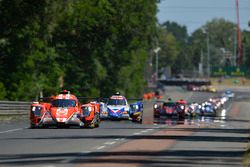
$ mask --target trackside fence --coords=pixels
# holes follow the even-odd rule
[[[0,101],[0,115],[27,115],[29,112],[30,107],[31,103],[32,102],[28,102],[12,101]]]

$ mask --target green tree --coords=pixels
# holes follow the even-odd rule
[[[2,42],[0,43],[1,51],[1,72],[2,76],[0,80],[2,82],[6,85],[7,92],[7,96],[9,99],[18,100],[18,99],[27,100],[33,98],[46,87],[51,87],[54,91],[58,86],[55,77],[59,76],[60,71],[55,60],[56,54],[52,46],[50,46],[51,35],[55,22],[54,16],[52,17],[47,17],[57,12],[56,1],[40,1],[36,2],[32,1],[17,0],[11,1],[4,0],[0,2],[0,8],[1,12],[0,23],[1,31],[0,38]]]
[[[24,0],[1,0],[0,5],[0,72],[1,76],[0,81],[3,85],[1,89],[5,89],[8,95],[1,95],[1,97],[7,97],[12,100],[29,99],[37,97],[41,91],[46,95],[50,95],[55,93],[62,87],[70,90],[77,95],[90,96],[107,96],[118,90],[122,91],[125,95],[133,96],[142,94],[144,83],[144,79],[143,75],[145,63],[152,47],[152,40],[155,35],[156,29],[156,16],[157,8],[155,0],[140,0],[136,1],[132,0],[125,1],[121,0],[97,0],[85,1],[79,0],[71,1],[49,0],[40,1]]]
[[[243,56],[244,64],[245,66],[249,68],[248,69],[249,71],[250,63],[250,31],[243,31],[242,35],[243,39],[242,44],[243,42],[243,55],[244,57]]]
[[[178,42],[172,33],[167,31],[165,28],[159,27],[158,34],[159,32],[159,45],[161,49],[160,53],[159,62],[159,67],[161,68],[167,66],[172,66],[174,63],[176,59],[179,52],[178,43]]]
[[[173,75],[178,75],[176,74],[182,73],[183,70],[187,70],[191,67],[191,63],[190,59],[188,43],[188,35],[187,30],[185,26],[182,26],[175,22],[166,21],[168,22],[163,23],[161,27],[166,32],[161,32],[159,38],[165,38],[166,35],[163,34],[167,34],[167,36],[168,36],[165,41],[163,47],[163,53],[165,49],[169,51],[165,53],[165,57],[161,57],[164,58],[159,61],[163,62],[167,62],[168,63],[164,65],[166,66],[167,65],[171,67]]]
[[[155,1],[106,1],[78,1],[72,4],[72,12],[67,12],[60,22],[60,24],[54,38],[57,46],[57,50],[61,56],[58,61],[65,66],[65,86],[81,94],[107,96],[120,89],[124,94],[133,96],[142,91],[143,85],[137,85],[144,82],[143,74],[144,66],[148,53],[153,32],[155,28],[156,17],[155,19],[156,8]],[[137,64],[136,69],[140,69],[137,74],[137,77],[133,77],[135,69],[134,65],[135,61],[140,60],[139,64]],[[128,82],[130,84],[123,84]]]
[[[209,38],[210,58],[210,62],[213,66],[224,65],[225,65],[225,51],[229,54],[233,55],[234,51],[235,29],[236,25],[233,23],[224,19],[213,19],[212,21],[208,22],[203,26],[199,29],[195,31],[192,35],[190,39],[191,43],[192,53],[193,56],[192,59],[196,68],[200,60],[201,50],[203,51],[204,55],[206,55],[207,55],[207,38]],[[207,57],[208,56],[205,56],[205,62]]]

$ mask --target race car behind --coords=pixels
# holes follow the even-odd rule
[[[130,107],[128,103],[126,98],[118,93],[114,94],[116,95],[112,95],[109,99],[108,97],[107,105],[107,109],[108,117],[111,119],[130,119],[129,113],[130,111]]]

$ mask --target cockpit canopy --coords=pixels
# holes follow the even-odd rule
[[[126,100],[124,99],[109,99],[107,105],[126,105]]]
[[[52,107],[75,107],[76,105],[76,101],[75,100],[67,99],[57,99],[53,101],[52,102]]]

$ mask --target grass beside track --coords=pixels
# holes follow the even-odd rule
[[[216,78],[210,78],[211,81],[213,86],[221,86],[219,85],[224,86],[250,86],[250,78],[244,78],[240,77],[238,78],[222,78],[224,79]],[[221,82],[218,81],[220,80]]]
[[[27,119],[28,115],[0,115],[0,121],[11,121],[16,120],[19,119],[17,120],[23,119]]]

